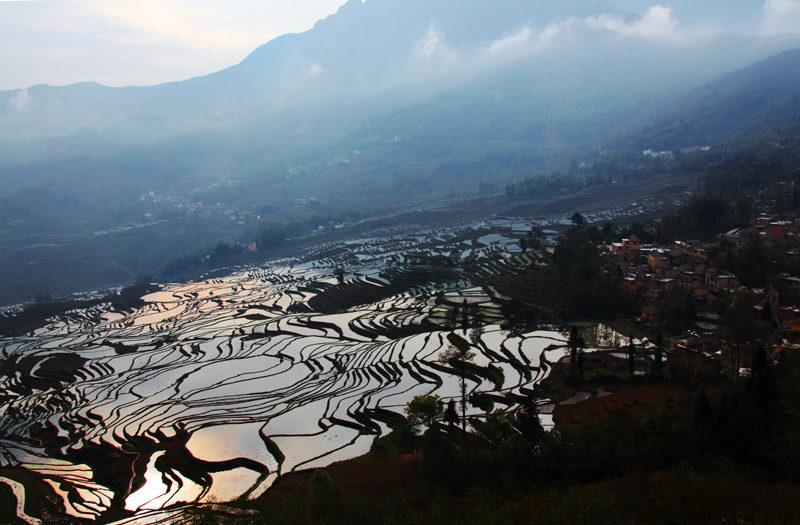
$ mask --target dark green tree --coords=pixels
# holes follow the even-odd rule
[[[344,281],[345,272],[343,268],[338,267],[334,269],[334,275],[339,283],[341,285]]]
[[[534,403],[529,402],[517,411],[516,415],[517,425],[520,432],[525,439],[536,444],[545,436],[546,432],[542,426]]]
[[[659,331],[656,336],[654,354],[654,360],[653,369],[656,375],[660,375],[662,370],[663,362],[663,338],[661,332]]]
[[[754,307],[760,300],[759,296],[751,292],[737,292],[730,296],[726,307],[720,319],[721,324],[725,326],[732,340],[735,353],[733,357],[735,361],[734,366],[738,378],[742,362],[746,361],[742,354],[744,350],[757,340],[767,340],[768,332],[764,324],[758,321]]]
[[[577,212],[572,216],[571,221],[574,228],[578,231],[582,230],[586,225],[587,222],[584,216],[578,212]]]
[[[467,404],[466,385],[466,364],[473,362],[476,353],[471,350],[471,346],[469,342],[455,333],[450,333],[447,338],[450,343],[446,349],[441,352],[438,357],[439,362],[458,370],[460,377],[461,402],[462,416],[462,430],[466,435],[466,408]]]
[[[442,418],[444,407],[442,400],[436,395],[417,395],[407,405],[404,410],[409,425],[416,433],[423,427],[431,430],[436,421]]]
[[[615,222],[611,220],[606,220],[603,224],[601,228],[601,232],[604,244],[610,244],[614,242],[618,242],[619,238],[619,225]]]
[[[778,400],[778,388],[777,379],[774,368],[767,354],[766,347],[763,342],[758,342],[752,361],[751,371],[746,384],[748,394],[758,410],[763,413],[771,409]]]
[[[459,422],[459,417],[458,412],[456,407],[456,403],[454,399],[450,399],[450,401],[448,402],[444,412],[444,420],[448,425],[449,429],[452,431],[453,427]]]
[[[628,370],[631,377],[633,377],[635,373],[636,345],[635,344],[633,334],[631,334],[629,340],[628,351],[627,356]]]
[[[572,327],[572,329],[568,341],[568,345],[570,352],[570,377],[574,378],[576,376],[578,359],[579,337],[578,331],[576,327]]]
[[[743,284],[751,287],[764,285],[770,273],[770,259],[767,248],[759,235],[751,235],[740,248],[737,255],[737,269],[736,274]]]
[[[701,391],[695,404],[692,416],[692,430],[698,436],[701,450],[705,450],[705,443],[708,432],[713,429],[714,419],[714,412],[712,406],[704,387]]]
[[[537,249],[541,248],[543,244],[546,237],[543,229],[538,225],[533,225],[528,235],[528,246],[532,249]]]

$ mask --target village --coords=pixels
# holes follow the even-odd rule
[[[669,351],[673,360],[684,363],[694,376],[703,371],[737,377],[748,373],[756,345],[763,343],[774,362],[785,352],[800,350],[800,310],[793,292],[800,289],[800,277],[778,270],[794,261],[800,261],[800,218],[792,221],[770,214],[762,214],[751,221],[747,228],[737,228],[717,237],[717,242],[676,241],[673,246],[643,243],[634,234],[611,245],[600,245],[599,251],[605,273],[620,276],[622,296],[641,306],[639,321],[644,330],[681,334],[669,338]],[[758,246],[762,257],[769,257],[768,266],[777,272],[769,275],[765,286],[747,286],[731,271],[715,267],[714,261],[733,257],[748,242]]]

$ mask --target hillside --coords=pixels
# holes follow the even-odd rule
[[[642,130],[629,135],[627,141],[638,149],[672,150],[673,148],[726,143],[733,145],[756,141],[796,144],[800,137],[800,49],[793,49],[768,58],[750,66],[728,74],[685,95],[670,109],[651,122]]]
[[[261,46],[239,64],[207,76],[157,86],[114,88],[88,83],[62,87],[40,86],[0,94],[0,258],[16,289],[3,303],[24,301],[38,294],[58,294],[129,283],[157,272],[173,258],[205,250],[218,241],[248,244],[276,223],[304,223],[298,234],[367,217],[499,193],[507,184],[544,173],[576,173],[581,163],[612,162],[598,146],[609,135],[641,127],[686,91],[773,54],[799,45],[798,36],[762,37],[720,33],[698,35],[667,19],[669,32],[650,35],[640,30],[651,12],[604,2],[470,2],[471,9],[453,9],[452,2],[352,1],[305,33],[283,36]],[[675,8],[689,28],[703,19],[702,12],[683,3]],[[749,100],[730,100],[728,105],[749,104]]]

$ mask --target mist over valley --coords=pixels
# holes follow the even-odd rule
[[[254,49],[243,61],[214,73],[164,84],[109,87],[94,82],[25,86],[0,92],[0,506],[0,520],[15,523],[97,523],[248,522],[367,522],[387,518],[423,523],[437,509],[459,523],[488,523],[477,515],[544,516],[553,523],[659,522],[668,507],[676,523],[689,523],[701,509],[714,522],[776,512],[785,523],[800,518],[791,502],[797,493],[796,422],[800,255],[797,225],[800,203],[800,36],[800,4],[793,0],[646,3],[630,0],[436,0],[350,0],[305,32],[279,36]],[[588,485],[605,495],[610,510],[581,514]],[[640,486],[641,505],[621,505],[617,482]],[[689,509],[683,490],[701,502]]]
[[[0,147],[4,264],[14,277],[2,294],[7,305],[31,299],[34,293],[57,294],[131,282],[143,275],[156,274],[165,260],[215,242],[251,242],[260,223],[353,212],[375,214],[458,194],[458,199],[477,194],[481,180],[498,188],[527,176],[567,169],[575,161],[636,154],[632,149],[606,147],[609,139],[638,129],[669,111],[676,100],[707,82],[799,44],[796,35],[762,37],[725,32],[737,24],[721,16],[712,32],[710,9],[679,5],[649,8],[589,3],[476,2],[474,6],[352,1],[305,33],[282,36],[260,47],[238,65],[204,77],[150,87],[107,88],[93,83],[61,87],[35,86],[0,94]],[[637,149],[703,146],[715,141],[709,133],[696,143],[637,144]],[[81,258],[91,259],[92,276],[80,270]],[[746,21],[746,11],[724,9]]]

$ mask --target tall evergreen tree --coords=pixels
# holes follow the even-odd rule
[[[579,335],[576,327],[572,327],[572,329],[568,341],[568,345],[570,352],[570,377],[574,378],[576,375],[578,360]]]
[[[471,346],[468,341],[454,333],[449,333],[448,338],[449,344],[447,348],[440,353],[438,357],[439,362],[446,364],[459,371],[460,379],[462,418],[462,430],[466,435],[466,407],[467,403],[466,386],[466,363],[473,361],[476,353],[470,350]]]
[[[459,418],[457,410],[455,401],[454,399],[450,399],[445,409],[444,416],[444,420],[448,425],[449,429],[452,431],[453,427],[459,422]]]
[[[663,360],[663,338],[661,332],[657,332],[655,343],[654,360],[654,371],[656,375],[660,374],[662,370]]]
[[[632,378],[635,373],[635,349],[636,351],[633,334],[632,333],[629,339],[628,354],[628,370]]]

